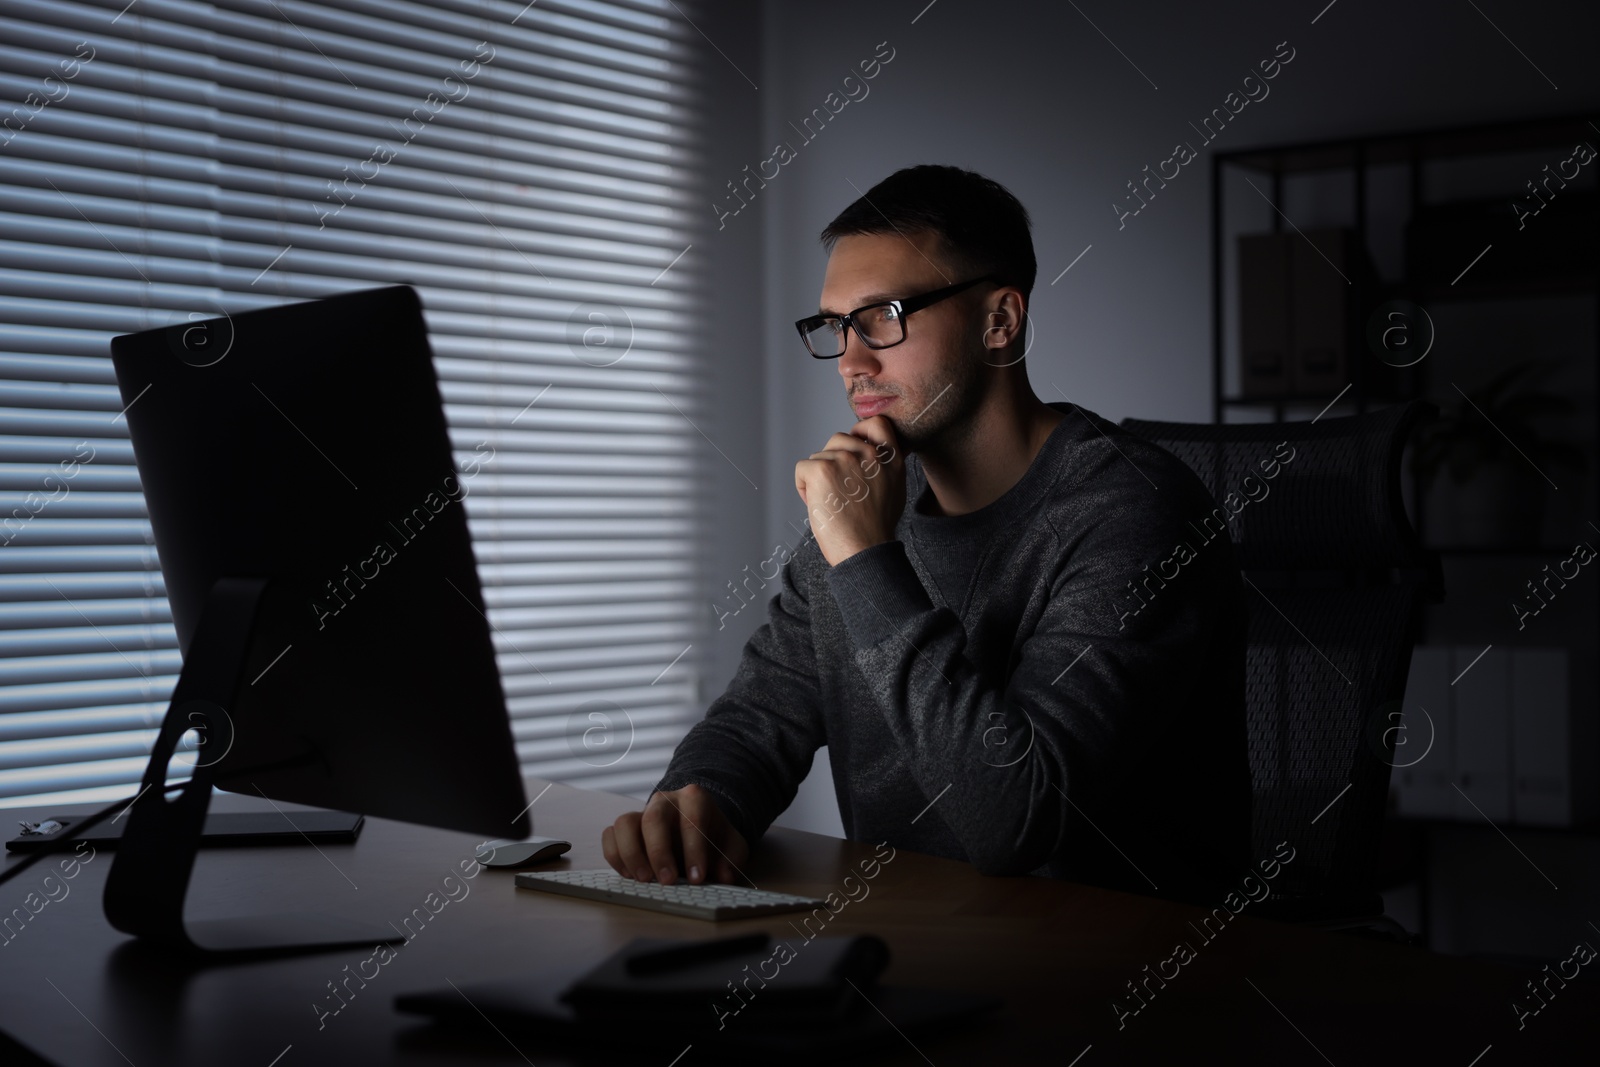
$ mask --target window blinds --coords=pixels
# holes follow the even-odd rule
[[[0,0],[0,806],[109,799],[133,792],[181,665],[108,351],[113,335],[377,285],[412,283],[422,297],[459,467],[476,469],[466,504],[519,752],[526,773],[631,793],[649,789],[698,708],[705,621],[700,599],[704,456],[696,416],[706,371],[687,331],[706,303],[692,247],[704,211],[690,207],[705,113],[690,60],[695,31],[671,0],[196,2],[173,0]]]

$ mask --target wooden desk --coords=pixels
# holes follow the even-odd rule
[[[1522,972],[1249,918],[1248,908],[1206,943],[1191,925],[1205,913],[1179,904],[1042,879],[980,877],[968,865],[901,851],[828,924],[827,933],[872,932],[891,944],[888,982],[994,992],[1007,1006],[982,1024],[908,1045],[887,1063],[949,1065],[1036,1063],[1098,1067],[1107,1064],[1451,1064],[1593,1063],[1600,1029],[1600,989],[1571,981],[1519,1033],[1511,1003],[1528,997]],[[332,1006],[328,985],[372,954],[363,950],[194,970],[118,935],[102,918],[100,894],[113,854],[101,852],[0,950],[0,1029],[50,1061],[62,1065],[286,1067],[314,1064],[598,1063],[531,1046],[514,1049],[487,1024],[476,1034],[444,1034],[392,1009],[395,994],[537,972],[552,982],[579,973],[637,934],[695,937],[752,929],[787,933],[783,916],[718,925],[516,890],[510,872],[484,870],[424,925],[338,1014],[319,1018],[318,1004]],[[475,837],[371,819],[355,845],[205,851],[190,896],[193,917],[305,908],[400,923],[473,854]],[[745,869],[758,886],[826,894],[873,852],[872,846],[777,828]],[[599,830],[637,800],[553,784],[533,806],[536,832],[572,840],[571,867],[601,867]],[[1124,985],[1156,969],[1182,940],[1197,952],[1119,1031],[1113,998],[1132,1002]],[[0,908],[18,907],[51,868],[43,863],[0,889]],[[218,810],[260,807],[245,797],[218,797]],[[1600,942],[1594,930],[1573,930],[1573,941]],[[17,1050],[0,1050],[5,1064],[28,1062]],[[693,1049],[677,1067],[700,1061]],[[547,783],[530,781],[530,798]]]

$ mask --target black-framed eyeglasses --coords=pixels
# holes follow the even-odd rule
[[[907,298],[866,305],[843,315],[817,315],[797,320],[795,325],[807,349],[814,358],[829,359],[841,357],[846,350],[847,330],[854,329],[863,344],[872,349],[881,349],[897,345],[906,339],[904,317],[983,282],[996,280],[993,276],[987,275]]]

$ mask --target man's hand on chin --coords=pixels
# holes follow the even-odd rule
[[[892,540],[905,503],[904,459],[888,416],[879,415],[857,422],[849,433],[834,433],[822,450],[795,464],[795,487],[806,507],[821,553],[832,566],[871,546]]]

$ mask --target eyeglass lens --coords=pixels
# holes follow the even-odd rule
[[[852,324],[865,343],[872,347],[884,347],[898,343],[904,338],[902,317],[890,303],[862,309],[852,317]],[[827,356],[843,355],[845,347],[845,331],[839,319],[828,319],[806,333],[806,342],[815,354]]]

